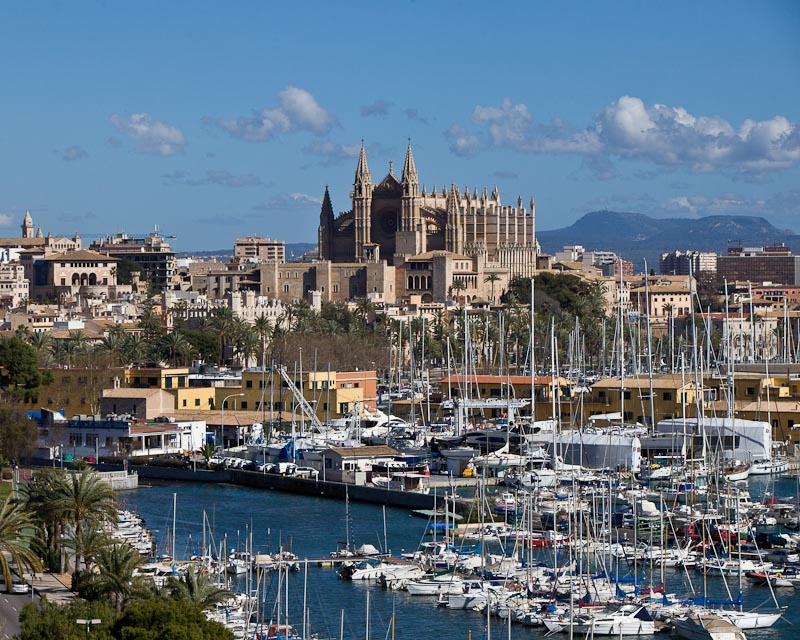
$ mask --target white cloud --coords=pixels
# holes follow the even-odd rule
[[[481,149],[481,143],[480,139],[477,135],[471,134],[463,127],[459,125],[453,125],[443,133],[450,144],[450,150],[455,154],[464,157],[469,157],[477,155]]]
[[[88,158],[89,156],[88,152],[79,145],[72,145],[63,150],[62,156],[62,160],[68,162],[72,162]]]
[[[296,209],[321,206],[322,198],[298,192],[289,193],[279,194],[270,199],[265,205],[261,205],[257,208],[264,209],[280,209],[284,210],[291,209]]]
[[[156,155],[169,156],[182,152],[186,144],[186,139],[182,129],[154,119],[148,113],[138,113],[140,114],[124,115],[114,114],[111,118],[112,123],[119,132],[125,134],[136,142],[140,151]]]
[[[328,133],[337,120],[318,103],[312,94],[301,88],[288,86],[279,93],[279,108],[254,111],[249,115],[230,120],[218,118],[205,118],[204,121],[219,127],[234,137],[251,142],[262,142],[270,140],[279,134],[297,131],[307,131],[317,135],[324,135]]]
[[[324,140],[326,141],[316,141],[303,149],[303,153],[320,156],[323,158],[322,164],[327,165],[334,164],[344,160],[350,160],[358,157],[360,145],[346,145]]]
[[[12,226],[14,221],[11,215],[2,213],[0,213],[0,227]]]
[[[658,104],[648,106],[638,97],[622,96],[595,115],[590,125],[581,130],[573,130],[557,118],[547,125],[535,122],[527,106],[506,99],[500,106],[476,106],[472,113],[473,131],[455,125],[445,134],[451,142],[451,149],[455,154],[470,155],[491,147],[507,148],[524,153],[581,154],[644,160],[658,165],[685,167],[697,173],[728,171],[749,173],[788,168],[800,164],[800,125],[780,115],[761,122],[747,119],[737,127],[718,116],[695,116],[684,108]]]

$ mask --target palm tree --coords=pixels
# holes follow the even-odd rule
[[[231,597],[232,593],[226,589],[219,588],[210,574],[204,573],[201,568],[196,570],[188,570],[179,578],[169,577],[166,584],[166,590],[173,599],[194,604],[202,610],[209,609]]]
[[[10,494],[0,508],[0,566],[8,594],[12,589],[12,577],[10,564],[13,563],[22,571],[26,570],[37,571],[42,569],[41,561],[32,548],[38,536],[38,528],[32,514],[25,509],[23,503],[13,501]]]
[[[254,324],[254,328],[260,340],[260,347],[262,356],[261,361],[261,368],[265,366],[264,360],[266,349],[266,341],[272,330],[272,322],[266,314],[263,313],[255,318]]]
[[[85,569],[91,571],[95,560],[102,551],[112,543],[110,536],[103,531],[95,527],[83,527],[80,531],[79,535],[77,531],[64,539],[64,544],[67,548],[72,550],[76,558],[80,557],[84,558]]]
[[[147,576],[135,576],[134,571],[141,565],[143,560],[141,555],[137,550],[127,543],[120,543],[105,546],[98,554],[96,560],[97,574],[92,577],[93,584],[100,592],[109,596],[117,611],[121,612],[126,604],[135,597],[151,592]]]
[[[491,299],[493,303],[495,299],[494,290],[495,282],[497,282],[501,279],[499,274],[495,273],[489,273],[484,277],[484,282],[491,283]]]
[[[51,349],[52,343],[52,339],[49,333],[43,332],[35,332],[29,336],[28,341],[35,351],[39,364],[46,364],[52,354]]]
[[[459,296],[460,292],[466,289],[466,285],[464,280],[460,278],[457,278],[453,280],[451,287],[454,293],[456,300]]]
[[[114,519],[116,515],[117,505],[115,492],[108,483],[104,480],[92,468],[86,468],[80,474],[76,473],[67,478],[61,490],[57,505],[62,511],[66,519],[73,527],[73,539],[82,540],[82,530],[85,524],[93,525]],[[80,550],[76,550],[75,568],[78,569],[83,556]]]
[[[39,542],[44,559],[50,569],[63,573],[62,559],[61,554],[62,534],[64,530],[65,518],[58,501],[62,494],[66,478],[62,470],[54,468],[50,469],[45,468],[37,471],[29,482],[22,485],[21,490],[26,510],[32,514],[38,525],[41,535]]]

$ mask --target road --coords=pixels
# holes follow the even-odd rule
[[[4,590],[4,585],[2,585],[3,591],[0,595],[0,640],[9,640],[19,633],[20,629],[18,617],[21,609],[26,603],[31,601],[31,594],[7,594]]]

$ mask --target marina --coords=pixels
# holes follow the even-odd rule
[[[345,638],[364,637],[369,597],[371,637],[388,637],[394,615],[396,637],[416,637],[423,632],[450,638],[487,637],[487,626],[492,633],[515,638],[540,638],[549,633],[546,626],[529,626],[521,619],[509,624],[510,616],[501,609],[489,617],[477,610],[486,599],[478,580],[466,581],[457,588],[447,587],[455,595],[471,592],[463,585],[470,584],[473,597],[462,602],[464,609],[436,606],[443,593],[432,586],[427,596],[396,588],[382,588],[377,580],[342,580],[335,569],[348,558],[331,558],[330,552],[343,544],[348,534],[354,545],[370,544],[379,552],[397,558],[412,555],[432,542],[425,519],[413,516],[406,510],[351,502],[347,517],[341,502],[316,497],[300,496],[222,484],[155,482],[125,495],[125,504],[144,518],[160,548],[169,548],[173,531],[171,516],[162,507],[174,498],[178,507],[175,527],[176,557],[185,559],[198,554],[205,517],[217,540],[225,540],[228,549],[243,549],[250,538],[254,554],[289,551],[300,571],[289,571],[291,624],[301,628],[303,583],[307,581],[307,608],[312,630],[322,637],[340,638],[343,609],[345,613]],[[666,589],[672,600],[696,598],[705,586],[707,602],[736,599],[737,580],[675,568],[663,569],[646,559],[654,550],[623,550],[615,567],[621,577],[617,587],[632,593],[636,577],[657,587],[663,574],[667,585],[654,590],[649,602],[659,603]],[[800,621],[795,605],[800,599],[793,589],[776,588],[775,592],[785,617],[770,628],[745,630],[747,638],[776,638]],[[749,481],[754,502],[766,492],[783,497],[796,495],[797,478],[786,477],[773,481],[759,478]],[[757,608],[769,609],[770,589],[745,580],[741,590],[745,611]],[[552,548],[566,549],[566,545],[555,545],[537,550],[537,561],[553,566]],[[277,573],[273,570],[263,578],[268,600],[273,599]],[[573,616],[585,616],[587,602],[572,602]],[[582,637],[591,631],[592,626],[575,628],[575,637]],[[243,576],[233,576],[235,586],[244,589],[247,583]],[[562,616],[569,615],[569,598],[561,602]],[[531,611],[526,617],[530,623],[535,612]],[[308,576],[303,571],[308,558]],[[492,554],[499,550],[492,544]]]

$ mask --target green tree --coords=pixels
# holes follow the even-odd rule
[[[11,593],[12,583],[11,563],[15,564],[21,571],[40,571],[42,567],[41,560],[33,549],[38,533],[37,526],[32,514],[25,510],[23,503],[15,501],[10,494],[0,508],[0,570],[3,576],[7,593]]]
[[[9,460],[21,460],[27,457],[38,445],[39,430],[37,424],[26,416],[24,412],[6,398],[1,400],[4,404],[0,404],[0,455]]]
[[[42,535],[39,542],[40,546],[40,552],[50,570],[63,573],[61,548],[65,522],[65,517],[59,502],[60,497],[63,492],[66,478],[64,470],[53,468],[44,468],[36,471],[30,481],[22,485],[21,491],[26,508],[34,517]]]
[[[203,610],[209,609],[233,596],[229,590],[218,587],[214,576],[209,573],[204,573],[202,569],[196,570],[187,570],[181,577],[169,577],[166,584],[166,589],[171,598],[180,601],[188,602]]]
[[[189,603],[156,598],[132,603],[121,618],[116,622],[112,630],[113,637],[126,640],[234,640],[234,634],[218,622],[209,621],[199,608]]]
[[[142,556],[137,550],[127,543],[114,543],[101,548],[96,557],[96,565],[97,571],[90,576],[90,584],[97,592],[110,598],[117,611],[121,612],[133,599],[146,597],[153,593],[152,582],[148,576],[134,575],[135,571],[142,563]]]
[[[491,299],[493,303],[495,300],[495,283],[501,279],[499,274],[495,273],[490,273],[485,276],[484,281],[491,284]]]
[[[20,611],[19,619],[20,625],[19,640],[43,640],[48,639],[69,640],[87,640],[86,627],[75,624],[77,619],[99,619],[102,623],[92,626],[90,640],[114,640],[110,630],[118,617],[108,600],[103,600],[90,602],[82,599],[76,599],[65,605],[56,604],[44,597],[25,604]]]
[[[67,521],[73,526],[73,537],[77,540],[82,539],[82,529],[86,526],[94,526],[116,518],[117,508],[116,496],[114,491],[108,483],[100,477],[98,473],[90,468],[85,468],[79,473],[72,474],[66,479],[56,504],[56,508],[61,510]],[[76,553],[75,568],[79,569],[83,555]]]
[[[36,350],[19,337],[0,339],[0,385],[8,387],[14,395],[27,399],[34,397],[36,392],[43,382],[43,378],[37,367]]]

